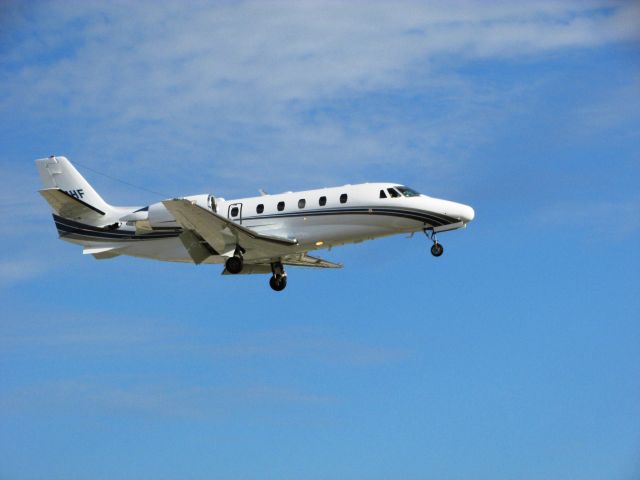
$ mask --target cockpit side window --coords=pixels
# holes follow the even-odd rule
[[[420,193],[408,187],[404,186],[396,186],[395,189],[397,190],[401,193],[406,197],[411,197],[420,196]]]
[[[387,196],[384,190],[385,189],[381,189],[379,194],[379,198],[387,198]]]
[[[397,198],[401,196],[394,188],[388,188],[387,191],[388,191],[391,198]]]

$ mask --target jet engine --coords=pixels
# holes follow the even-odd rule
[[[174,229],[180,227],[171,213],[167,210],[162,202],[157,202],[120,218],[120,221],[125,222],[131,226],[135,226],[137,234],[144,234],[163,229]],[[214,196],[206,194],[189,196],[184,198],[199,206],[215,213],[217,210],[217,204]]]

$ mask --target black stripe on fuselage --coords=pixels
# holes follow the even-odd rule
[[[458,219],[433,212],[426,212],[422,210],[384,207],[347,207],[343,208],[335,208],[308,210],[304,210],[267,215],[260,215],[242,218],[243,221],[317,216],[350,215],[383,215],[410,219],[434,226],[439,226],[457,223]],[[123,230],[110,230],[77,222],[54,214],[54,221],[61,236],[77,236],[99,240],[146,240],[178,237],[183,229],[177,228],[160,232],[151,232],[147,234],[137,234],[133,231]]]
[[[155,233],[153,232],[147,234],[137,235],[134,231],[116,230],[110,230],[85,224],[68,219],[54,214],[53,217],[60,236],[69,236],[73,235],[98,239],[121,240],[143,240],[169,238],[176,237],[181,233],[182,229],[175,229],[170,232]]]
[[[386,207],[346,207],[342,208],[336,208],[305,210],[275,214],[243,216],[242,220],[246,221],[262,219],[292,218],[297,217],[325,216],[332,215],[383,215],[406,218],[415,220],[435,226],[439,226],[451,224],[459,222],[458,219],[434,212],[428,212],[421,210]]]

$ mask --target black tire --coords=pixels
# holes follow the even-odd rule
[[[243,262],[242,258],[238,256],[234,256],[227,259],[225,265],[227,271],[232,274],[237,274],[241,272],[243,268]]]
[[[431,253],[434,257],[438,257],[442,255],[444,251],[444,249],[442,245],[438,243],[434,243],[431,248]]]
[[[283,291],[287,284],[287,278],[286,276],[276,277],[275,275],[270,278],[269,283],[270,287],[275,291]]]

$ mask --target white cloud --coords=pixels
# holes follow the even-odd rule
[[[36,412],[51,416],[63,414],[72,411],[77,414],[122,416],[131,414],[148,416],[204,420],[217,419],[243,414],[247,409],[263,411],[285,406],[296,405],[317,409],[335,402],[334,398],[309,392],[294,388],[260,383],[235,386],[231,385],[205,386],[162,382],[158,384],[141,381],[132,386],[127,380],[116,382],[103,378],[80,378],[38,382],[6,391],[0,398],[0,405],[2,414],[11,416]]]
[[[236,342],[219,345],[205,345],[200,348],[188,346],[206,355],[218,358],[276,358],[311,359],[326,364],[333,364],[364,367],[369,366],[387,364],[403,361],[411,356],[412,352],[404,348],[393,347],[386,345],[376,345],[358,344],[327,335],[315,328],[306,327],[267,331]]]
[[[48,266],[39,261],[30,259],[11,259],[9,260],[0,260],[0,287],[7,287],[37,277],[48,270]]]
[[[608,89],[600,95],[585,101],[581,107],[574,112],[574,116],[568,123],[573,131],[579,131],[586,137],[603,132],[635,138],[640,138],[640,73],[634,77],[627,78],[624,84]],[[579,129],[574,128],[576,124],[581,125]]]
[[[1,106],[6,111],[24,111],[41,120],[43,131],[53,123],[69,127],[80,139],[74,143],[79,158],[112,174],[127,176],[129,171],[170,179],[172,185],[183,183],[217,187],[193,177],[192,168],[196,165],[204,178],[217,178],[226,184],[241,182],[270,187],[278,178],[295,176],[303,188],[306,177],[340,182],[340,169],[347,170],[351,180],[370,165],[384,163],[429,165],[463,153],[458,145],[483,141],[499,108],[509,105],[509,91],[500,90],[501,103],[473,104],[480,92],[457,77],[451,68],[477,58],[516,58],[568,48],[585,48],[639,39],[640,7],[634,2],[578,2],[257,2],[223,3],[191,2],[188,9],[183,4],[150,2],[74,2],[20,5],[10,9],[3,19],[10,32],[0,55],[3,66]],[[395,111],[386,116],[345,114],[350,103],[372,101],[366,96],[402,91],[448,99],[445,110],[426,114],[433,122],[414,122]],[[270,184],[259,185],[245,175],[248,170]]]
[[[202,362],[210,362],[214,364],[226,359],[235,362],[237,358],[271,360],[286,358],[294,360],[308,360],[328,365],[364,367],[401,362],[412,356],[412,352],[403,347],[349,342],[321,330],[314,326],[300,326],[281,329],[273,329],[224,340],[208,337],[206,332],[195,332],[183,329],[181,319],[167,320],[138,318],[134,321],[128,318],[118,318],[87,312],[58,312],[53,316],[49,313],[25,312],[21,315],[11,317],[0,325],[0,344],[5,353],[36,347],[42,355],[76,354],[81,351],[92,356],[113,355],[122,351],[133,352],[143,357],[150,354],[175,355],[182,358],[195,356]]]

